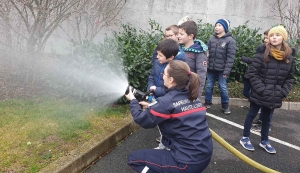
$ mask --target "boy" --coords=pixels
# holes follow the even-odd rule
[[[200,83],[199,98],[201,101],[201,98],[205,82],[207,69],[207,57],[205,53],[207,49],[207,47],[201,40],[197,40],[195,39],[198,33],[198,28],[196,23],[192,20],[188,20],[179,25],[179,31],[178,40],[181,47],[186,54],[187,58],[186,57],[186,62],[189,66],[192,72],[194,72],[198,75],[200,79]]]
[[[174,59],[179,60],[185,61],[186,58],[184,53],[180,48],[177,41],[176,41],[172,39],[165,39],[159,43],[156,49],[157,54],[157,58],[153,59],[153,65],[148,81],[148,91],[149,89],[154,91],[154,96],[157,97],[164,96],[165,94],[165,90],[163,78],[162,74],[168,63]],[[158,145],[160,146],[156,149],[164,149],[164,146],[161,144]],[[161,136],[156,138],[156,142],[160,142],[161,138]],[[149,97],[148,101],[151,101],[152,99],[153,98]]]
[[[174,42],[168,41],[161,41],[155,50],[152,58],[153,66],[150,75],[148,79],[147,90],[154,90],[154,96],[157,97],[163,96],[165,93],[163,80],[161,75],[166,66],[169,61],[174,59],[179,60],[185,61],[186,57],[183,51],[179,49],[178,44],[178,37],[177,39],[178,31],[178,26],[174,25],[170,25],[172,26],[167,27],[165,33],[165,40],[168,39],[175,41],[177,45],[178,49],[176,48],[177,52],[175,56],[172,57],[170,53],[167,53],[173,51],[171,47],[167,49],[167,45],[174,46]],[[159,47],[162,50],[158,50]]]
[[[231,113],[229,107],[229,100],[228,93],[227,80],[234,63],[236,51],[236,42],[232,36],[231,32],[228,31],[230,25],[230,21],[226,19],[219,19],[215,25],[215,34],[209,39],[208,44],[209,55],[208,58],[208,65],[207,82],[206,89],[205,104],[207,108],[210,108],[212,104],[212,96],[215,83],[216,79],[218,80],[221,97],[222,111],[227,115]]]

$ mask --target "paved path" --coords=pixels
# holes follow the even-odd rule
[[[251,133],[251,141],[255,148],[255,152],[250,152],[246,150],[239,144],[239,140],[242,134],[242,129],[208,116],[207,118],[210,128],[237,149],[252,159],[266,166],[281,172],[300,173],[300,151],[277,142],[271,141],[272,146],[278,151],[275,155],[269,154],[259,147],[260,136]],[[157,146],[155,139],[159,134],[156,128],[152,129],[142,129],[138,130],[117,146],[116,145],[115,149],[85,171],[85,173],[135,173],[126,163],[128,154],[134,150],[148,148],[153,148]],[[293,145],[299,148],[300,146],[300,111],[287,111],[279,109],[276,109],[273,119],[270,136]],[[205,173],[241,173],[254,173],[259,171],[240,160],[224,148],[214,140],[214,150],[213,157],[210,164],[204,172]],[[224,115],[221,111],[221,105],[213,105],[213,107],[206,112],[228,120],[242,126],[248,110],[246,107],[231,107],[232,114],[228,115]]]

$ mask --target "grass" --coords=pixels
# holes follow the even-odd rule
[[[98,105],[85,103],[74,100],[60,100],[45,97],[31,100],[22,100],[16,99],[0,102],[0,165],[0,172],[36,172],[45,167],[50,163],[59,158],[68,154],[68,153],[92,138],[96,135],[101,135],[105,137],[126,123],[132,121],[129,111],[128,105],[117,105],[100,109]]]

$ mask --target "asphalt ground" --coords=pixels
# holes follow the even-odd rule
[[[243,126],[246,115],[248,111],[248,107],[243,107],[231,106],[231,115],[224,115],[221,111],[221,105],[213,105],[207,112],[221,118],[229,121],[228,123],[209,116],[207,116],[209,127],[234,147],[250,158],[259,163],[270,168],[280,172],[293,173],[300,173],[300,153],[299,149],[300,145],[300,111],[276,109],[273,117],[271,129],[269,136],[273,137],[281,141],[280,143],[270,140],[271,145],[276,149],[277,153],[275,154],[269,154],[259,146],[260,136],[251,133],[250,139],[255,148],[254,152],[245,150],[239,143],[243,130],[233,125],[235,123]],[[141,129],[135,132],[126,139],[118,144],[112,151],[92,165],[84,172],[87,173],[135,173],[126,163],[128,154],[134,150],[158,147],[158,143],[154,140],[159,134],[157,128],[152,129]],[[214,140],[214,149],[213,156],[209,165],[203,173],[250,173],[261,172],[239,159]],[[292,143],[292,147],[287,146]],[[285,142],[288,144],[283,144]]]

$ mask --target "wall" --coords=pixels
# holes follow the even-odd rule
[[[278,24],[279,22],[278,18],[274,18],[271,14],[270,5],[266,1],[256,0],[142,0],[128,0],[125,6],[120,15],[122,16],[124,22],[128,22],[132,23],[135,27],[145,28],[148,26],[148,22],[149,18],[156,20],[159,23],[165,28],[172,24],[176,24],[183,17],[187,15],[195,19],[202,19],[204,23],[209,23],[214,24],[218,19],[223,18],[230,19],[232,27],[240,25],[244,23],[248,20],[250,21],[250,27],[260,27],[265,30],[275,24]]]
[[[255,0],[127,0],[126,4],[119,14],[118,19],[122,23],[130,23],[135,27],[145,29],[149,28],[148,22],[150,18],[161,24],[163,29],[172,24],[177,24],[180,19],[186,15],[190,16],[194,20],[201,19],[206,23],[214,24],[218,19],[223,18],[229,19],[231,22],[231,28],[243,24],[247,21],[249,21],[249,27],[254,28],[262,27],[261,33],[273,25],[280,23],[278,18],[272,16],[271,8],[267,1]],[[53,50],[59,53],[66,52],[68,43],[65,39],[65,35],[58,29],[49,40],[46,49],[47,52]],[[106,32],[109,36],[112,28],[115,30],[119,27],[115,26],[114,27],[104,28],[95,40],[96,42],[102,41]]]

